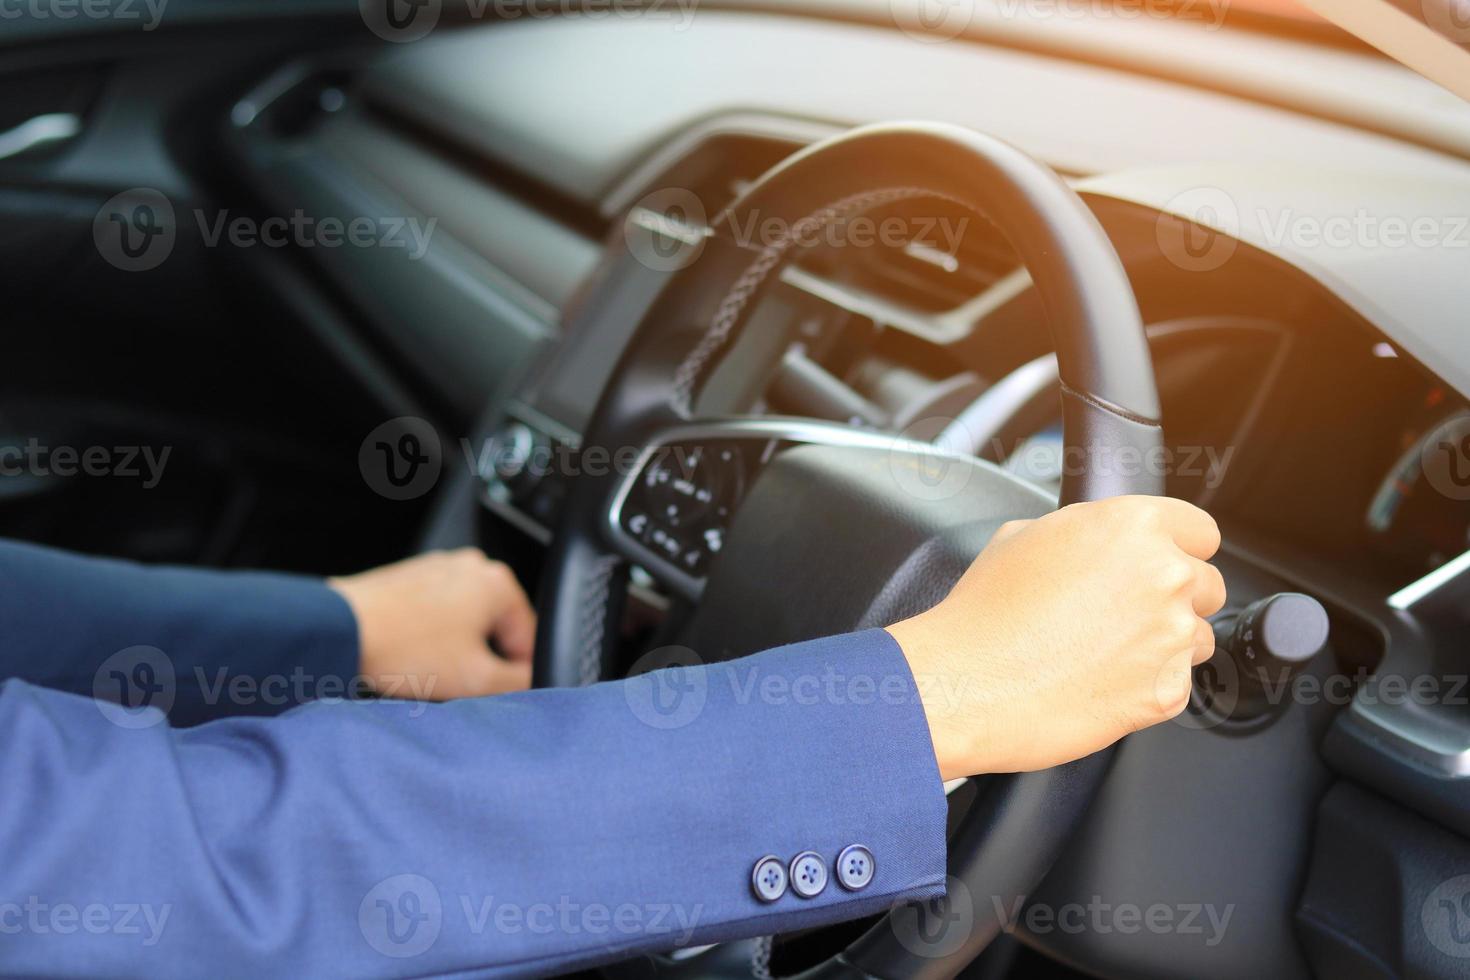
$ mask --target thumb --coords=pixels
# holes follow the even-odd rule
[[[534,609],[523,592],[517,589],[506,601],[494,623],[491,634],[495,648],[505,657],[514,662],[529,664],[534,651],[537,617]]]
[[[482,662],[482,668],[477,671],[475,681],[475,696],[481,696],[506,693],[525,690],[530,687],[532,670],[530,661],[509,661],[486,650]]]

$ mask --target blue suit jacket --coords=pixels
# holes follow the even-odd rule
[[[578,690],[547,690],[446,704],[341,699],[356,664],[356,625],[346,605],[320,582],[283,576],[151,569],[0,542],[0,742],[0,974],[175,977],[541,975],[657,949],[786,931],[874,913],[901,901],[943,893],[946,808],[922,709],[904,657],[887,633],[877,630],[785,647],[727,664],[677,668]],[[787,862],[806,850],[816,853],[831,878],[817,896],[803,899],[789,885],[775,902],[757,898],[751,873],[763,855]],[[865,888],[842,888],[832,862],[853,844],[869,848],[877,869]]]

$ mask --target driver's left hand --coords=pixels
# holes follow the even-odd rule
[[[377,692],[389,697],[439,701],[528,689],[536,626],[536,612],[510,569],[472,547],[453,551],[428,553],[355,575],[330,579],[327,584],[345,598],[359,623],[360,673]]]

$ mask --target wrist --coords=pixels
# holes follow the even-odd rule
[[[984,766],[980,749],[989,740],[977,732],[977,721],[965,709],[970,693],[964,689],[970,678],[963,672],[950,669],[945,665],[952,657],[953,647],[943,641],[943,632],[921,615],[886,628],[897,643],[914,677],[941,779],[947,781],[988,771]]]
[[[370,619],[365,598],[353,587],[349,579],[343,578],[329,578],[325,580],[326,586],[340,597],[349,609],[356,627],[357,656],[356,671],[359,676],[372,679],[374,667],[373,658],[370,654]]]

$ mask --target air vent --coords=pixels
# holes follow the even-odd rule
[[[610,196],[604,207],[612,215],[636,205],[638,201],[676,189],[691,192],[698,199],[708,218],[713,218],[750,183],[803,145],[803,139],[742,132],[720,132],[700,138],[691,149],[675,148],[673,162],[654,160],[647,174],[637,174],[634,180]]]
[[[878,221],[892,217],[903,218],[914,237],[905,244],[874,244],[859,248],[816,248],[796,258],[798,264],[826,280],[841,281],[905,309],[921,314],[948,311],[974,298],[1021,265],[1007,241],[990,222],[957,206],[924,199],[897,204],[865,217]],[[609,214],[635,213],[640,200],[665,202],[661,195],[671,190],[691,191],[711,219],[754,179],[819,135],[741,130],[713,132],[672,147],[603,202]]]
[[[928,313],[953,309],[983,292],[1021,265],[1012,248],[994,225],[979,216],[917,202],[907,206],[905,216],[918,237],[905,245],[855,250],[854,274],[863,288],[900,305]]]

